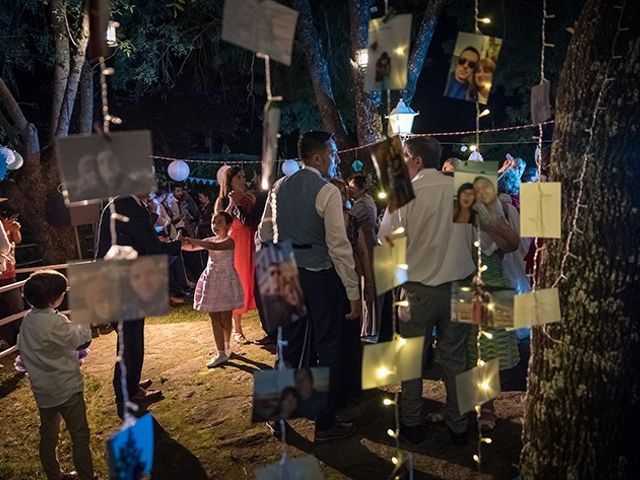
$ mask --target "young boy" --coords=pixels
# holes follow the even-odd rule
[[[24,298],[31,307],[23,321],[17,343],[22,360],[29,374],[34,395],[40,414],[40,439],[39,450],[41,462],[48,480],[60,480],[76,478],[90,480],[94,478],[93,464],[89,447],[89,431],[83,394],[83,382],[78,360],[77,350],[85,347],[92,341],[90,327],[71,324],[68,318],[55,310],[62,302],[67,289],[67,278],[54,270],[40,270],[30,275],[23,288]],[[56,453],[61,417],[63,418],[71,437],[74,464],[78,473],[65,474],[61,472]]]

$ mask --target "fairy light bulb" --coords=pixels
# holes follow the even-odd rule
[[[393,235],[400,235],[404,233],[405,231],[404,227],[399,227],[393,231],[392,234]],[[386,194],[385,195],[386,197]]]
[[[397,465],[399,462],[398,458],[394,456],[391,460],[394,465]]]
[[[387,193],[383,191],[379,191],[381,192],[378,192],[377,197],[378,199],[383,200],[387,198]]]
[[[383,401],[383,405],[388,406],[394,405],[396,403],[393,400],[389,399],[384,399]]]
[[[493,334],[490,333],[483,330],[481,332],[486,338],[490,340],[493,339]]]
[[[479,388],[484,391],[486,391],[490,390],[490,383],[488,379],[484,379],[479,385]]]
[[[392,373],[391,370],[390,370],[383,366],[384,367],[379,367],[376,371],[376,376],[379,378],[385,378],[391,374]]]
[[[477,145],[470,145],[469,149],[472,153],[473,152],[477,151],[478,148]]]
[[[482,17],[484,18],[478,18],[478,21],[484,24],[491,24],[491,19],[487,17]]]
[[[478,118],[481,118],[490,115],[490,113],[491,113],[489,109],[485,109],[479,114]]]
[[[390,437],[395,438],[397,437],[397,433],[392,429],[388,429],[387,432],[387,433]]]
[[[481,442],[488,444],[490,444],[492,443],[492,439],[487,437],[483,437],[482,439],[481,437]]]
[[[476,454],[474,454],[473,457],[473,459],[476,463],[480,463],[480,459],[478,455]]]

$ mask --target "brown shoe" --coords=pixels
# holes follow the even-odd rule
[[[132,402],[144,405],[147,405],[158,402],[164,399],[163,393],[159,390],[140,390],[130,399]]]
[[[154,380],[148,379],[144,379],[146,380],[142,380],[139,384],[140,389],[145,390],[146,390],[152,385],[153,381]]]
[[[315,435],[315,443],[319,444],[337,440],[345,439],[351,436],[356,432],[357,428],[353,423],[345,424],[336,422],[333,427],[326,430],[316,430]]]

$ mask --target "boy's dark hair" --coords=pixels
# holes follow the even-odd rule
[[[221,211],[214,214],[214,218],[218,216],[222,216],[224,218],[227,225],[231,225],[233,221],[233,219],[232,215],[227,212],[223,211]]]
[[[350,182],[353,181],[357,188],[361,190],[365,190],[366,191],[369,187],[369,183],[367,175],[361,173],[357,173],[357,174],[352,175],[349,180]]]
[[[298,141],[298,157],[304,162],[310,159],[312,155],[320,150],[325,150],[327,141],[334,140],[333,134],[323,131],[310,131],[301,135]]]
[[[63,274],[53,270],[40,270],[31,274],[23,287],[23,295],[28,304],[33,307],[42,309],[50,307],[60,296],[66,292],[68,284],[67,279]]]
[[[421,156],[423,168],[427,168],[440,169],[440,160],[442,153],[442,148],[440,142],[433,137],[426,136],[421,136],[419,137],[411,137],[405,141],[404,146],[415,156]]]

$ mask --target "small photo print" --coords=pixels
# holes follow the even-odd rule
[[[361,381],[363,390],[376,388],[417,378],[421,378],[424,341],[424,336],[418,337],[404,338],[397,335],[391,341],[365,345],[363,350],[362,371]]]
[[[311,454],[294,458],[288,457],[283,461],[279,461],[266,467],[260,468],[255,470],[256,480],[322,480],[324,479],[317,460]]]
[[[281,110],[272,106],[271,101],[266,103],[263,113],[262,152],[262,167],[261,188],[265,189],[270,187],[272,175],[277,158],[278,146],[278,133],[281,114]]]
[[[124,131],[110,133],[108,138],[102,135],[73,135],[56,139],[56,150],[63,186],[63,194],[67,205],[85,204],[120,195],[145,194],[156,190],[156,182],[150,156],[152,152],[150,130]]]
[[[476,405],[481,405],[486,402],[499,396],[501,392],[501,387],[499,373],[499,359],[496,358],[486,362],[481,366],[475,367],[456,376],[456,389],[458,406],[460,415],[473,410]]]
[[[375,144],[370,149],[376,171],[381,185],[388,196],[388,206],[389,212],[393,212],[399,208],[405,205],[415,198],[415,195],[404,157],[402,144],[399,136],[395,136]]]
[[[490,215],[498,197],[497,178],[498,162],[456,161],[454,176],[454,210],[453,219],[454,223],[476,224],[476,215]]]
[[[451,98],[487,104],[492,85],[502,42],[500,38],[463,32],[459,32],[455,46],[445,89],[444,96]]]
[[[292,49],[298,16],[298,11],[272,0],[235,0],[225,2],[223,16],[222,39],[237,46],[259,53],[268,55],[271,59],[287,65],[291,64]]]
[[[531,107],[532,123],[537,124],[542,123],[551,118],[550,87],[550,82],[545,80],[541,83],[532,87],[531,91],[530,100]]]
[[[557,288],[535,290],[529,293],[514,296],[514,328],[521,328],[539,325],[561,322],[562,320],[559,298],[559,292]]]
[[[452,282],[451,309],[452,322],[466,323],[496,328],[514,328],[514,302],[515,290],[508,288],[498,288],[484,285],[481,293],[469,282]]]
[[[307,315],[307,308],[299,278],[298,270],[294,255],[291,240],[287,240],[274,244],[270,244],[261,249],[257,254],[255,264],[259,294],[262,302],[264,318],[267,328],[273,331],[279,327],[298,320]]]
[[[374,261],[373,265],[376,293],[380,295],[408,281],[408,267],[406,257],[406,250],[407,240],[406,236],[399,236],[393,239],[393,246],[388,243],[375,246],[373,251],[374,257]]]
[[[315,419],[319,412],[325,408],[326,404],[329,385],[329,367],[318,367],[317,368],[289,369],[258,371],[254,373],[253,422],[285,420],[291,418],[302,418]]]
[[[148,316],[164,315],[168,309],[168,256],[145,256],[132,260],[113,260],[69,265],[68,272],[70,289],[69,300],[72,311],[70,318],[73,323],[84,324],[101,324],[138,319]]]
[[[151,414],[147,414],[135,420],[134,424],[119,431],[107,442],[107,454],[111,480],[137,480],[151,473],[153,465],[154,439],[153,418]]]
[[[374,19],[369,22],[368,43],[368,63],[365,75],[365,84],[367,91],[394,90],[401,90],[405,88],[407,81],[408,60],[412,18],[411,14],[396,15],[385,23],[382,18]]]

